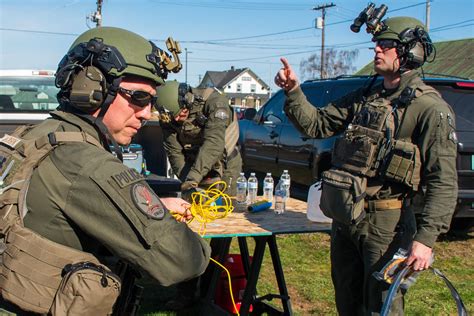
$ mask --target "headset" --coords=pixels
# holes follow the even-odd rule
[[[435,59],[436,53],[435,48],[427,32],[421,27],[416,27],[414,28],[407,28],[398,35],[401,45],[396,48],[401,61],[401,68],[410,69],[414,69],[422,66],[426,62],[431,62]],[[434,51],[434,54],[431,60],[427,61],[429,57]]]
[[[59,64],[55,82],[56,86],[62,90],[58,95],[61,99],[67,98],[71,106],[83,112],[90,113],[98,109],[104,102],[108,94],[113,90],[113,94],[115,97],[119,82],[114,83],[113,77],[107,75],[113,67],[119,72],[126,68],[126,62],[124,58],[121,54],[115,47],[104,44],[101,38],[94,38],[85,43],[81,43],[77,45],[65,55]],[[116,86],[114,90],[111,86]]]

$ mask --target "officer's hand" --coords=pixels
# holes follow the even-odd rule
[[[428,269],[432,262],[432,248],[429,247],[417,241],[413,241],[410,252],[405,262],[407,266],[412,266],[413,271],[419,271]]]
[[[295,72],[293,70],[286,58],[283,57],[280,59],[283,65],[283,66],[278,72],[274,80],[276,85],[288,92],[296,88],[299,84],[298,79]]]
[[[198,183],[194,181],[184,181],[181,185],[181,192],[184,192],[192,189],[196,189],[198,187]]]
[[[190,204],[184,200],[180,198],[175,198],[169,197],[167,198],[160,198],[160,199],[166,207],[171,213],[178,221],[185,222],[191,220],[193,217],[190,211],[189,212]]]

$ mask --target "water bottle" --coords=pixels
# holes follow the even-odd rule
[[[258,181],[255,175],[255,173],[251,173],[247,183],[248,183],[247,187],[248,191],[248,203],[251,204],[255,203],[257,201]]]
[[[263,183],[263,198],[271,203],[273,200],[274,182],[272,177],[271,174],[272,173],[267,173]]]
[[[290,190],[291,182],[291,178],[288,172],[288,170],[284,170],[280,178],[282,181],[283,179],[283,184],[285,188],[286,192],[285,197],[288,198],[290,197]]]
[[[274,210],[275,214],[281,214],[285,212],[286,204],[286,188],[283,179],[280,179],[277,185],[275,190],[274,205]]]
[[[247,198],[247,180],[243,172],[242,171],[237,179],[236,188],[236,198],[237,204],[244,205],[246,204]]]

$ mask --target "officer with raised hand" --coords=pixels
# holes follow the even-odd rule
[[[86,31],[76,39],[59,65],[56,76],[60,106],[47,120],[34,127],[15,132],[0,139],[0,174],[7,176],[1,184],[0,213],[2,220],[0,231],[2,256],[0,282],[1,294],[0,307],[22,314],[26,311],[54,315],[77,314],[102,315],[109,314],[120,290],[120,281],[113,273],[114,265],[108,266],[102,256],[104,247],[114,256],[166,286],[199,276],[207,268],[210,252],[208,244],[184,224],[176,221],[169,211],[181,214],[183,220],[189,219],[188,202],[174,198],[159,198],[136,170],[128,168],[109,151],[112,146],[119,157],[118,145],[128,145],[143,123],[150,118],[157,86],[163,84],[168,72],[180,70],[177,51],[172,51],[172,56],[137,34],[120,28],[102,27]],[[22,173],[33,167],[31,178]]]
[[[423,65],[433,52],[433,45],[421,22],[411,17],[393,17],[380,22],[371,20],[367,8],[360,17],[367,19],[368,32],[372,33],[375,45],[374,71],[384,79],[381,83],[376,83],[375,78],[366,86],[322,108],[316,108],[308,102],[299,85],[298,78],[286,59],[281,59],[283,66],[275,78],[275,83],[285,91],[287,97],[284,109],[291,121],[302,131],[311,137],[324,138],[344,132],[341,138],[336,141],[332,157],[332,168],[322,174],[323,185],[321,207],[325,214],[333,218],[331,238],[331,268],[336,297],[337,309],[340,315],[372,315],[380,312],[389,285],[374,278],[373,273],[382,269],[400,247],[408,250],[406,264],[416,271],[425,270],[430,266],[433,252],[432,248],[439,234],[446,232],[456,205],[457,189],[456,156],[457,152],[454,115],[452,110],[436,90],[424,84],[417,69]],[[407,210],[409,200],[416,191],[424,192],[424,206],[419,215]],[[399,315],[403,314],[403,293],[399,293],[392,306],[391,313]]]
[[[235,114],[226,97],[213,88],[202,89],[192,88],[186,84],[175,81],[166,81],[167,84],[157,87],[157,108],[160,113],[160,124],[163,128],[164,140],[164,145],[173,171],[183,183],[181,188],[183,192],[189,191],[198,187],[205,188],[219,180],[225,181],[227,185],[227,193],[234,196],[236,189],[235,182],[242,168],[242,161],[237,143],[239,135],[238,122]]]

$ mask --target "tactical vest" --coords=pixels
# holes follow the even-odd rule
[[[1,219],[0,224],[0,289],[3,299],[16,305],[25,311],[58,315],[81,313],[100,315],[110,314],[120,291],[120,279],[98,261],[92,254],[84,252],[50,241],[24,226],[23,219],[28,212],[26,198],[31,177],[35,169],[56,147],[68,142],[84,142],[102,148],[101,144],[94,138],[84,132],[53,132],[35,139],[27,139],[23,138],[31,128],[23,126],[18,128],[12,135],[5,134],[0,140],[0,215]],[[85,301],[79,305],[77,300]]]
[[[202,137],[202,127],[204,127],[205,122],[208,118],[203,113],[205,103],[215,91],[213,88],[208,88],[204,89],[193,89],[196,99],[190,112],[189,118],[183,123],[182,128],[184,135],[180,136],[180,141],[192,148],[195,145],[199,143]],[[231,155],[234,151],[238,142],[239,134],[238,118],[233,108],[229,106],[231,110],[231,116],[229,119],[228,125],[225,132],[225,157]],[[202,122],[198,121],[202,119]]]
[[[366,100],[359,112],[355,114],[353,120],[341,138],[337,139],[333,150],[332,161],[333,166],[344,170],[358,176],[363,176],[367,178],[374,178],[378,177],[383,181],[390,181],[402,184],[414,191],[418,189],[420,181],[421,164],[419,147],[409,139],[398,139],[397,135],[402,125],[405,111],[413,99],[429,93],[440,95],[435,89],[425,84],[421,84],[415,88],[408,87],[403,90],[399,97],[391,101],[375,96]],[[367,188],[367,195],[373,195],[380,187],[374,188]]]

